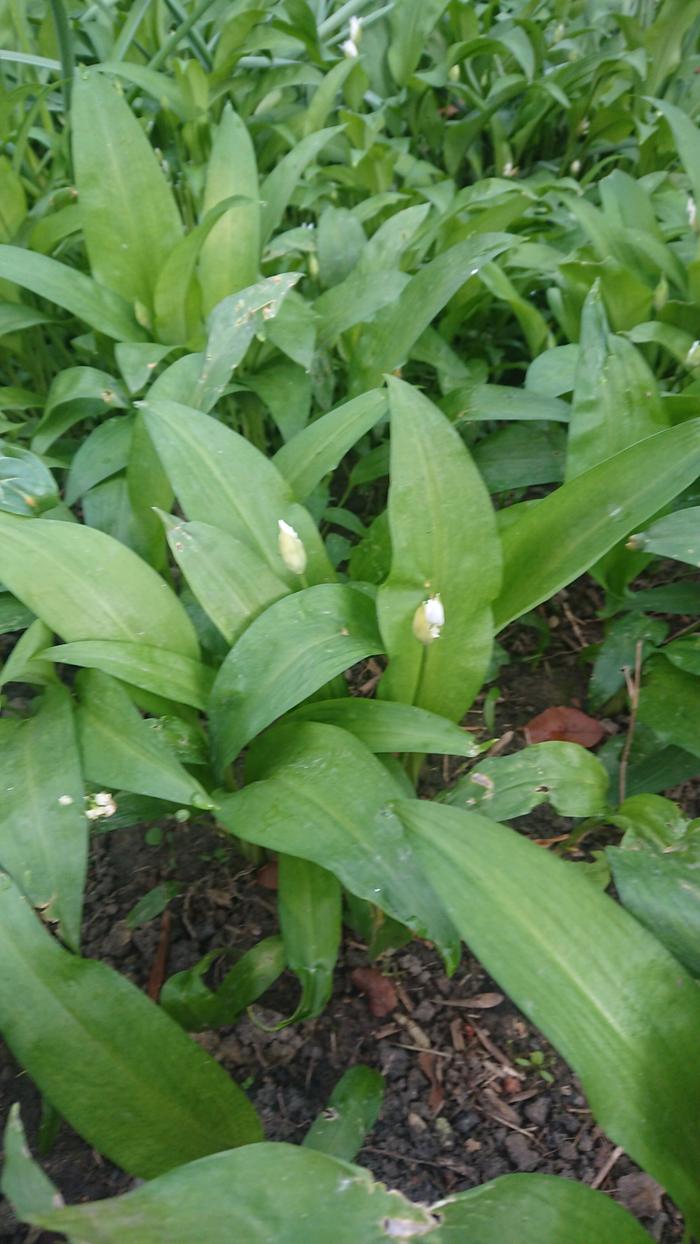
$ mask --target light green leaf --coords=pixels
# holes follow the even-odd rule
[[[485,758],[457,783],[447,796],[447,802],[454,806],[477,811],[496,821],[507,820],[524,815],[542,803],[550,803],[561,816],[586,817],[602,813],[606,807],[608,775],[600,760],[578,744],[565,742],[546,742],[530,746],[509,756]]]
[[[85,437],[72,460],[65,486],[64,496],[67,505],[71,506],[92,487],[125,468],[128,461],[133,429],[133,417],[126,415],[107,419]]]
[[[292,722],[279,726],[256,742],[249,753],[247,771],[249,784],[233,795],[218,795],[217,821],[234,835],[267,848],[309,859],[336,875],[347,889],[381,908],[417,934],[435,941],[452,969],[456,966],[458,951],[452,927],[416,859],[398,819],[391,813],[390,804],[403,791],[388,771],[358,740],[336,726]]]
[[[490,658],[492,635],[490,604],[500,584],[500,550],[493,509],[484,485],[463,442],[443,414],[416,389],[392,376],[388,381],[391,416],[391,478],[388,509],[392,548],[391,572],[378,594],[378,618],[390,664],[379,688],[382,698],[412,703],[457,721],[464,715],[482,683]],[[439,639],[423,645],[413,632],[413,620],[424,599],[439,595],[445,612],[445,624]]]
[[[340,884],[334,875],[311,861],[283,853],[279,856],[278,873],[278,913],[287,964],[296,976],[301,987],[301,997],[293,1015],[279,1026],[314,1018],[322,1013],[331,995],[341,933],[342,900]]]
[[[98,417],[106,412],[128,406],[128,398],[114,377],[103,371],[89,367],[73,367],[60,371],[51,384],[42,416],[32,439],[32,448],[39,453],[45,453],[57,438],[62,435],[77,422],[87,418]]]
[[[530,508],[502,533],[504,560],[503,588],[494,608],[498,630],[549,597],[584,572],[616,543],[695,480],[700,470],[700,420],[695,420],[664,430],[633,445],[578,476]]]
[[[263,205],[261,223],[261,236],[264,244],[277,229],[299,180],[307,166],[313,161],[330,139],[342,132],[342,126],[335,126],[320,130],[301,139],[278,163],[262,184],[260,196]]]
[[[261,1129],[252,1106],[224,1071],[132,983],[96,960],[81,959],[67,951],[47,932],[8,876],[0,878],[0,946],[3,968],[0,978],[0,1029],[11,1051],[59,1113],[93,1147],[130,1173],[148,1179],[206,1154],[260,1140]]]
[[[698,677],[671,663],[660,655],[647,661],[645,667],[645,676],[640,696],[638,718],[640,722],[649,726],[662,743],[674,745],[700,758],[700,681]]]
[[[294,707],[334,677],[364,658],[382,651],[382,643],[376,628],[375,606],[371,598],[349,586],[321,584],[284,597],[267,608],[248,628],[236,642],[221,667],[215,681],[210,702],[210,724],[214,754],[220,772],[262,730],[285,712]]]
[[[344,1074],[333,1089],[326,1108],[316,1119],[304,1138],[302,1146],[351,1162],[364,1143],[366,1136],[376,1122],[384,1096],[384,1081],[382,1075],[373,1068],[359,1064],[352,1067]]]
[[[39,325],[53,322],[51,317],[46,315],[34,308],[25,306],[19,303],[0,302],[0,336],[24,331],[29,328]]]
[[[428,1210],[375,1182],[368,1171],[311,1149],[285,1144],[255,1144],[182,1166],[124,1196],[81,1205],[49,1209],[46,1183],[30,1179],[24,1168],[29,1159],[22,1136],[17,1144],[8,1143],[11,1160],[3,1181],[5,1191],[23,1219],[69,1235],[85,1244],[193,1244],[231,1244],[232,1239],[251,1244],[298,1244],[301,1223],[306,1244],[359,1244],[386,1244],[390,1238],[401,1243],[416,1235],[430,1243],[426,1233],[437,1221]],[[614,1244],[637,1244],[637,1236],[621,1237]],[[603,1238],[599,1244],[612,1244],[611,1236]],[[584,1244],[581,1235],[570,1244]],[[556,1244],[553,1238],[537,1244]]]
[[[567,479],[571,479],[640,440],[652,435],[669,422],[659,396],[655,378],[640,354],[630,342],[609,332],[599,284],[597,281],[586,298],[582,312],[580,345],[569,428],[567,463]]]
[[[241,956],[224,977],[215,993],[202,980],[220,951],[211,951],[191,968],[174,974],[165,981],[159,1000],[163,1009],[185,1029],[193,1031],[233,1024],[242,1012],[260,997],[277,979],[287,966],[283,942],[281,936],[273,936],[262,940]]]
[[[261,212],[255,151],[246,125],[227,102],[214,137],[207,172],[202,211],[204,215],[222,200],[235,195],[247,198],[249,203],[231,208],[214,227],[202,246],[199,261],[199,276],[203,299],[203,310],[205,317],[225,297],[254,284],[257,279],[261,240]]]
[[[146,334],[137,323],[127,302],[112,290],[104,288],[83,273],[73,269],[49,257],[14,246],[0,245],[0,278],[18,285],[63,308],[98,332],[118,341],[142,341]]]
[[[158,274],[181,236],[182,226],[172,193],[143,130],[113,83],[97,73],[81,73],[76,78],[73,95],[72,122],[75,177],[83,215],[83,232],[92,271],[97,281],[132,303],[138,302],[151,311]]]
[[[661,518],[648,529],[632,535],[628,542],[628,547],[659,556],[678,560],[696,567],[700,566],[700,507],[695,506],[676,511]]]
[[[91,782],[107,787],[112,791],[124,790],[198,808],[211,809],[214,805],[206,790],[177,760],[165,741],[141,716],[124,689],[110,676],[97,670],[81,672],[77,681],[80,697],[78,725],[84,773]]]
[[[149,342],[147,343],[120,343],[115,346],[115,356],[121,373],[130,394],[135,394],[141,391],[153,378],[154,371],[161,360],[171,353],[170,346]],[[180,242],[173,253],[178,252]]]
[[[394,371],[405,363],[412,346],[447,303],[468,279],[477,274],[482,266],[507,249],[511,240],[507,234],[482,234],[463,241],[441,253],[412,277],[395,303],[379,314],[373,323],[364,329],[357,346],[355,357],[361,369],[363,388],[375,387],[380,381],[382,374]]]
[[[176,596],[155,571],[119,542],[90,527],[59,521],[46,520],[37,522],[0,513],[0,580],[29,608],[67,642],[91,639],[104,639],[162,646],[195,660],[198,656],[198,646],[193,626]]]
[[[34,715],[24,720],[3,719],[0,725],[0,787],[3,793],[0,809],[0,864],[35,907],[39,907],[49,920],[57,921],[62,939],[74,950],[79,944],[83,893],[87,856],[87,822],[84,815],[82,775],[70,695],[65,688],[57,685],[47,689]]]
[[[42,652],[42,658],[61,664],[75,665],[100,670],[136,687],[200,709],[206,708],[213,680],[213,672],[206,666],[177,652],[146,644],[96,639],[59,645]]]
[[[343,699],[327,700],[315,700],[294,710],[293,718],[322,722],[343,728],[361,740],[369,750],[378,753],[408,752],[453,755],[472,757],[478,755],[480,749],[471,735],[458,726],[435,713],[407,704],[351,696]]]
[[[30,517],[36,517],[43,512],[52,509],[59,501],[58,487],[51,473],[39,457],[30,451],[0,440],[0,510],[8,513]]]
[[[700,201],[700,134],[697,127],[684,110],[663,99],[655,99],[653,103],[665,117],[669,125],[681,161],[689,178],[696,203]],[[689,6],[686,0],[683,9],[700,8],[694,0]]]
[[[665,1187],[686,1215],[688,1230],[696,1232],[700,1218],[700,1194],[696,1174],[700,1160],[700,1135],[696,1124],[700,1101],[700,1067],[693,1055],[700,1018],[700,991],[678,962],[624,910],[570,866],[511,830],[476,814],[422,801],[403,801],[395,806],[412,838],[427,875],[474,954],[530,1020],[542,1030],[579,1077],[595,1117],[607,1135]]]
[[[279,520],[283,519],[295,528],[303,542],[308,556],[307,577],[311,580],[331,578],[332,573],[319,534],[307,511],[297,504],[288,483],[267,458],[246,439],[212,418],[190,408],[165,399],[144,403],[143,410],[150,435],[184,511],[189,519],[218,527],[242,542],[265,561],[274,575],[295,586],[299,579],[285,568],[278,546]]]
[[[425,50],[428,39],[448,5],[449,0],[397,0],[390,13],[391,40],[388,51],[388,63],[394,80],[400,87],[405,86],[416,68]]]
[[[156,334],[160,340],[173,344],[184,344],[201,335],[201,295],[198,287],[194,284],[197,264],[202,247],[216,224],[229,209],[241,201],[239,195],[217,203],[200,222],[178,241],[166,260],[158,275],[154,295],[155,319]]]
[[[288,482],[298,501],[304,501],[326,474],[334,470],[351,447],[384,416],[387,410],[387,396],[383,390],[371,390],[320,417],[300,432],[278,450],[273,459],[275,465]]]

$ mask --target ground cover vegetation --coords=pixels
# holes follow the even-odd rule
[[[424,1239],[439,1244],[634,1244],[652,1238],[620,1204],[580,1183],[538,1175],[510,1175],[427,1208],[385,1188],[352,1161],[381,1104],[381,1081],[369,1068],[351,1068],[302,1145],[268,1143],[245,1093],[189,1034],[234,1023],[287,968],[299,979],[292,1024],[319,1016],[329,997],[344,923],[379,957],[419,937],[454,970],[462,941],[573,1067],[604,1132],[662,1185],[685,1216],[687,1240],[700,1236],[699,823],[665,794],[700,771],[700,224],[700,0],[402,0],[372,5],[360,0],[96,0],[0,5],[0,332],[0,629],[5,638],[0,725],[0,1033],[45,1098],[47,1119],[63,1117],[91,1146],[143,1183],[122,1197],[69,1206],[28,1153],[17,1110],[6,1121],[3,1189],[20,1219],[73,1240],[146,1244]],[[158,1003],[117,972],[79,951],[89,836],[169,826],[180,836],[206,818],[253,864],[276,857],[279,932],[263,938],[212,984],[212,956],[164,981]],[[626,714],[627,726],[593,754],[566,717],[510,756],[493,751],[493,708],[514,622],[548,644],[541,608],[586,572],[597,588],[602,640],[586,650],[589,713]],[[546,801],[573,826],[552,851],[528,839],[526,813]],[[461,777],[437,792],[426,788],[424,759],[462,757]],[[144,896],[142,916],[158,916],[174,895],[164,885]],[[592,832],[600,849],[576,863],[570,849]]]

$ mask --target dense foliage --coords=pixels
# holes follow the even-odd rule
[[[294,1022],[319,1015],[329,996],[344,919],[378,956],[413,935],[431,941],[453,970],[462,938],[575,1069],[604,1131],[670,1192],[692,1233],[700,1233],[698,846],[700,830],[663,794],[700,770],[700,591],[688,568],[700,566],[700,130],[700,0],[397,0],[383,5],[319,0],[33,0],[0,6],[3,153],[0,157],[0,632],[8,637],[0,679],[0,1032],[47,1100],[92,1146],[147,1184],[116,1200],[67,1208],[27,1153],[16,1114],[7,1122],[4,1188],[21,1218],[85,1242],[299,1241],[413,1239],[470,1244],[634,1244],[650,1238],[620,1206],[582,1186],[540,1176],[511,1176],[426,1210],[375,1184],[352,1160],[381,1100],[376,1075],[356,1067],[335,1090],[331,1128],[320,1119],[301,1147],[266,1144],[247,1096],[185,1032],[232,1023],[288,966],[300,981]],[[279,853],[279,932],[250,950],[212,991],[206,961],[167,980],[158,1006],[112,969],[79,954],[89,832],[187,822],[206,814],[253,859]],[[506,658],[510,622],[543,629],[537,608],[587,571],[599,585],[606,636],[591,657],[590,709],[611,711],[631,700],[630,728],[593,753],[561,740],[480,759],[493,740],[459,724]],[[546,799],[560,813],[610,830],[597,872],[541,849],[508,824]],[[416,797],[425,754],[461,756],[473,764],[457,784],[432,801]],[[343,675],[371,657],[378,672],[369,696]]]

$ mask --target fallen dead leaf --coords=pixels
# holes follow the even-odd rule
[[[662,1200],[665,1190],[646,1173],[638,1172],[621,1176],[616,1185],[616,1199],[622,1204],[633,1214],[639,1217],[652,1218],[662,1209]]]
[[[481,1148],[481,1142],[478,1141],[472,1138],[468,1138],[465,1142],[465,1150],[471,1153],[478,1152]]]
[[[256,880],[259,885],[269,890],[278,890],[278,863],[276,859],[272,859],[263,864],[256,874]]]
[[[450,1025],[450,1031],[454,1049],[458,1052],[462,1052],[466,1049],[463,1031],[463,1021],[458,1017],[455,1018]]]
[[[442,1005],[459,1007],[469,1009],[481,1010],[490,1009],[499,1005],[503,1002],[505,996],[497,992],[485,992],[466,999],[445,1000]]]
[[[587,748],[595,747],[604,736],[605,731],[600,722],[590,717],[578,709],[566,706],[553,706],[533,718],[525,727],[525,739],[528,744],[532,744],[556,740],[574,742]]]
[[[438,1065],[435,1055],[428,1051],[422,1051],[418,1057],[419,1067],[430,1083],[431,1087],[428,1099],[428,1105],[432,1114],[436,1115],[444,1103],[444,1092],[441,1081],[442,1067]]]
[[[367,996],[371,1014],[376,1018],[382,1018],[392,1012],[398,1004],[396,989],[392,981],[386,977],[376,968],[367,967],[354,969],[351,976],[352,981],[359,991]]]

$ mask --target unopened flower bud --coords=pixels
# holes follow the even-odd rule
[[[574,159],[570,165],[570,171],[573,176],[576,177],[580,174],[582,165],[580,159]]]
[[[445,622],[445,611],[438,593],[420,604],[414,615],[413,622],[413,633],[418,640],[425,645],[432,643],[435,639],[439,638]]]
[[[686,205],[687,216],[690,227],[696,232],[698,232],[697,211],[697,207],[696,202],[693,196],[689,196]]]
[[[349,36],[356,46],[359,46],[362,35],[362,19],[356,16],[352,16],[350,19],[349,28]]]
[[[448,77],[450,81],[455,82],[459,82],[461,78],[461,69],[459,64],[453,64],[448,71]]]
[[[117,810],[117,806],[111,793],[103,791],[87,797],[87,806],[85,810],[85,815],[87,819],[92,821],[101,818],[107,818],[115,814]]]
[[[303,543],[294,528],[283,520],[279,519],[278,524],[279,529],[278,544],[280,554],[286,567],[294,574],[302,575],[306,569],[307,557]]]
[[[352,38],[349,38],[340,45],[341,50],[345,57],[352,59],[358,57],[359,53],[357,45]]]

